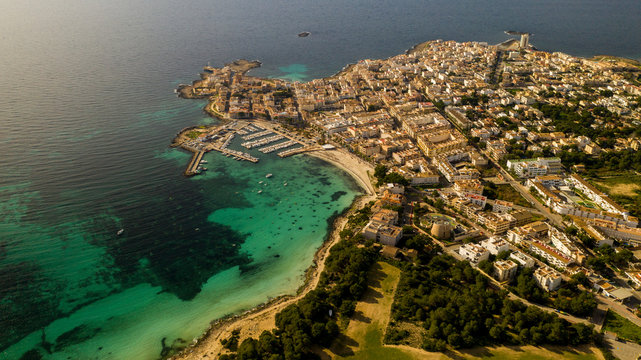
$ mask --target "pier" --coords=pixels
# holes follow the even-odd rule
[[[264,145],[277,141],[282,140],[284,137],[281,135],[275,135],[269,137],[252,141],[242,143],[241,145],[249,149],[260,146]]]
[[[213,150],[216,150],[226,155],[229,155],[238,160],[244,160],[256,163],[260,160],[259,159],[250,155],[250,154],[230,149],[224,148],[213,148]]]
[[[272,145],[271,145],[257,150],[263,153],[270,153],[274,151],[293,146],[298,144],[298,142],[293,140],[289,140],[284,142]]]
[[[255,133],[253,133],[249,135],[243,136],[243,139],[246,140],[250,140],[265,136],[270,134],[274,132],[270,130],[266,130],[261,132]]]
[[[199,165],[200,167],[200,162],[202,159],[204,155],[205,151],[198,151],[196,152],[195,152],[187,168],[184,173],[185,176],[192,176],[200,173],[200,170],[198,170]]]
[[[320,150],[320,148],[316,146],[306,146],[308,147],[297,148],[286,150],[278,153],[277,155],[282,158],[285,158],[294,155],[306,152]]]

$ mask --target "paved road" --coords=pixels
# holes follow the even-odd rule
[[[525,304],[529,306],[533,306],[538,308],[546,312],[555,314],[562,318],[563,318],[570,322],[575,323],[594,324],[588,319],[578,317],[571,315],[565,315],[557,312],[556,309],[541,305],[530,302],[510,292],[499,282],[491,276],[480,269],[477,268],[478,271],[490,280],[490,284],[495,288],[504,290],[508,291],[508,297],[513,300],[520,301]],[[451,247],[447,249],[447,253],[457,259],[462,261],[466,261],[463,257],[456,252],[457,247]]]
[[[641,354],[641,345],[628,341],[624,342],[610,339],[605,339],[610,346],[612,352],[618,359],[623,360],[636,360]]]
[[[510,185],[516,190],[542,214],[552,222],[552,223],[561,228],[565,227],[563,224],[563,220],[561,216],[557,214],[553,214],[546,206],[542,204],[522,185],[516,180],[506,171],[500,168],[500,172]]]
[[[632,312],[624,305],[616,301],[601,294],[597,294],[596,298],[599,303],[614,311],[618,314],[624,317],[640,327],[641,325],[641,319]]]

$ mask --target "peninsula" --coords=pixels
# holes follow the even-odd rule
[[[336,222],[331,240],[320,251],[309,281],[298,296],[280,299],[272,305],[220,323],[176,358],[220,357],[267,358],[270,353],[294,359],[313,355],[331,359],[356,353],[420,358],[447,350],[460,357],[459,349],[493,345],[583,345],[580,351],[599,359],[598,345],[604,353],[624,351],[614,337],[601,337],[606,330],[632,340],[625,351],[641,351],[628,329],[641,332],[639,313],[641,279],[635,247],[641,245],[639,179],[641,161],[641,68],[633,61],[607,57],[588,59],[534,50],[525,40],[494,45],[480,42],[429,41],[385,60],[362,60],[331,77],[302,83],[248,76],[247,71],[260,63],[240,60],[220,68],[206,67],[199,81],[178,88],[181,97],[209,99],[204,111],[222,120],[219,126],[183,129],[173,144],[197,152],[224,149],[235,134],[245,137],[244,147],[268,150],[293,146],[342,166],[362,183],[370,194]],[[369,323],[358,317],[366,312],[375,318]],[[378,297],[371,294],[384,288],[386,293]],[[248,151],[243,157],[260,156]]]

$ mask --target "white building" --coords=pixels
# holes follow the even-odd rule
[[[561,172],[562,166],[560,158],[537,158],[535,159],[524,159],[508,160],[507,165],[508,169],[512,170],[520,177],[534,177],[549,174],[553,174]]]
[[[502,282],[507,281],[513,278],[516,274],[518,270],[518,264],[511,260],[499,260],[494,262],[493,266],[494,268],[494,273],[497,280]]]
[[[630,212],[612,200],[605,194],[600,191],[576,174],[572,174],[566,181],[571,185],[578,189],[603,209],[610,212],[623,215],[626,220]]]
[[[635,285],[637,287],[641,287],[641,272],[635,271],[628,271],[630,272],[626,272],[626,274]]]
[[[554,291],[560,287],[562,280],[561,274],[554,270],[548,267],[543,267],[535,270],[534,275],[533,275],[538,285],[545,290],[549,292]]]
[[[405,188],[403,185],[391,183],[387,183],[389,184],[386,184],[386,189],[392,193],[395,194],[404,194],[405,190]]]
[[[459,248],[459,254],[475,265],[478,265],[479,262],[489,259],[490,254],[488,250],[481,246],[473,243],[469,243],[464,245]]]
[[[530,243],[530,251],[544,258],[551,264],[560,268],[564,268],[570,264],[574,262],[574,260],[568,257],[557,249],[550,246],[538,240],[535,240]]]
[[[520,251],[513,251],[510,255],[510,259],[516,262],[521,266],[525,267],[530,268],[534,266],[536,262],[533,258]]]
[[[494,202],[492,211],[495,212],[502,213],[506,213],[510,212],[513,208],[514,204],[510,202],[501,200],[495,200]]]
[[[510,249],[508,242],[503,239],[499,237],[494,236],[487,239],[481,242],[480,245],[489,251],[492,255],[496,255],[501,252],[505,251],[509,251]]]
[[[550,228],[549,233],[550,240],[551,240],[553,245],[565,255],[575,260],[577,263],[582,264],[585,258],[584,253],[580,249],[575,246],[565,234],[554,228]]]
[[[365,227],[362,232],[363,236],[367,239],[378,241],[384,245],[395,246],[403,235],[402,228],[397,226],[389,225],[376,221],[370,221]]]
[[[486,204],[488,198],[482,195],[467,193],[463,196],[463,198],[480,207],[480,208],[484,208]]]

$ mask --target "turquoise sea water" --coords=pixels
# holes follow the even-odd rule
[[[49,234],[49,229],[35,228],[19,229],[25,225],[24,217],[30,203],[39,199],[38,194],[24,193],[29,184],[1,190],[16,194],[1,209],[9,226],[15,225],[16,243],[8,244],[5,259],[19,264],[15,270],[30,271],[40,277],[43,283],[32,289],[22,289],[15,292],[23,303],[29,303],[27,295],[43,298],[44,284],[54,280],[49,289],[59,302],[56,311],[67,316],[38,329],[2,353],[3,358],[13,359],[34,348],[42,349],[43,338],[52,345],[52,359],[83,358],[142,359],[159,357],[163,340],[167,346],[189,342],[206,328],[211,320],[248,309],[278,295],[292,293],[303,283],[304,273],[327,233],[328,221],[349,206],[359,190],[347,175],[315,158],[300,156],[284,159],[255,152],[262,160],[256,164],[236,161],[216,153],[206,154],[208,171],[203,175],[189,180],[198,191],[187,201],[180,201],[181,193],[164,193],[165,199],[152,199],[144,205],[163,204],[149,210],[162,218],[156,224],[163,231],[145,230],[146,236],[158,236],[171,243],[167,233],[181,236],[175,240],[185,246],[171,245],[174,251],[188,251],[183,256],[153,253],[165,251],[157,241],[143,241],[151,244],[149,249],[136,249],[142,241],[128,241],[128,237],[138,237],[135,223],[108,214],[84,220],[109,226],[109,233],[96,234],[85,230],[89,225],[79,220],[63,224],[55,228],[56,238]],[[167,149],[154,155],[177,172],[184,167],[190,155],[175,149]],[[191,213],[196,211],[187,202],[194,202],[201,215],[180,220],[165,217],[168,212]],[[47,241],[33,242],[35,233],[48,236]],[[127,270],[130,278],[123,280],[121,266],[136,268]],[[126,230],[121,237],[115,236],[114,231],[121,226]],[[113,253],[123,251],[119,246],[133,247],[124,255]],[[171,270],[156,268],[155,260]],[[37,299],[33,299],[32,307],[44,305]],[[81,194],[73,192],[64,196],[78,198]],[[236,148],[241,140],[237,138],[231,146]],[[205,258],[215,263],[212,269]],[[130,257],[139,251],[144,255]],[[204,240],[207,246],[198,248]]]
[[[346,208],[358,192],[353,181],[344,173],[316,159],[298,156],[282,160],[261,154],[258,165],[243,163],[208,153],[208,174],[188,180],[181,175],[190,155],[166,146],[182,127],[213,122],[202,113],[203,102],[177,99],[173,92],[178,84],[193,81],[204,64],[221,65],[237,58],[260,59],[264,65],[251,74],[301,81],[334,74],[347,64],[365,58],[383,58],[400,53],[416,43],[432,39],[475,40],[497,43],[506,39],[503,30],[533,31],[532,42],[541,49],[588,57],[600,53],[641,58],[641,6],[637,0],[606,2],[596,0],[538,1],[513,0],[355,1],[264,1],[196,0],[192,1],[96,0],[0,1],[0,271],[0,359],[16,359],[32,348],[48,359],[154,359],[179,338],[189,342],[220,316],[248,309],[273,297],[292,292],[302,284],[302,275],[325,236],[328,218]],[[298,38],[300,31],[311,31],[310,37]]]
[[[276,75],[272,76],[273,77],[284,79],[294,82],[298,81],[303,82],[310,79],[308,74],[307,76],[308,68],[305,64],[291,64],[291,65],[280,67],[278,68],[281,73]]]

